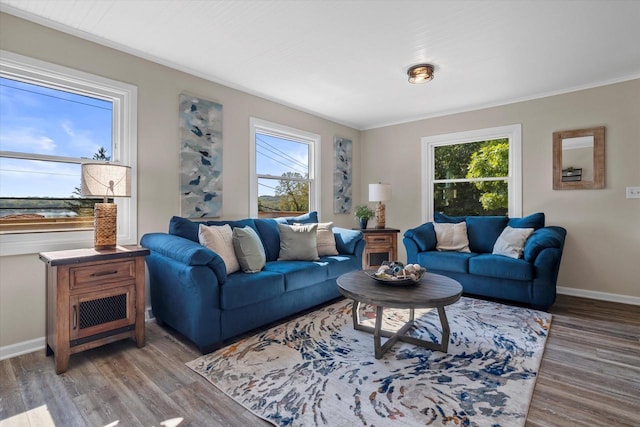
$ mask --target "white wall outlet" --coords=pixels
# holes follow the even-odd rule
[[[640,199],[640,187],[626,187],[626,198],[629,199],[633,199],[635,198]]]

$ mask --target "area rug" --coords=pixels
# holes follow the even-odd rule
[[[372,334],[352,329],[351,301],[341,301],[302,316],[187,363],[189,367],[256,415],[278,426],[412,426],[423,425],[478,426],[524,426],[552,316],[543,312],[463,297],[457,303],[446,308],[451,331],[447,354],[399,342],[379,360],[375,360]],[[441,329],[436,310],[416,310],[416,327],[411,335],[440,340]],[[408,310],[385,309],[384,329],[397,330],[408,316]],[[372,307],[366,306],[360,314],[373,326],[375,315]]]

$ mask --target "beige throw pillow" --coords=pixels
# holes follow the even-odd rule
[[[437,243],[435,248],[439,251],[449,251],[470,252],[466,224],[464,221],[459,223],[433,223],[436,234]]]
[[[317,231],[318,223],[299,225],[289,225],[277,223],[280,235],[280,248],[278,260],[299,260],[314,261],[319,259],[317,248]]]
[[[218,254],[223,260],[226,266],[227,274],[230,274],[241,269],[234,250],[232,236],[233,236],[231,227],[227,224],[220,226],[207,226],[200,223],[198,235],[200,243]]]
[[[502,232],[494,245],[492,253],[517,259],[523,257],[523,250],[527,239],[533,232],[535,228],[514,228],[507,226]]]

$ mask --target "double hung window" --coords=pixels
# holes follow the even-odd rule
[[[114,199],[118,206],[118,243],[136,243],[135,161],[136,145],[136,88],[130,85],[2,51],[0,59],[0,254],[4,255],[35,252],[91,245],[93,240],[93,205],[96,200],[82,198],[80,193],[81,179],[81,164],[85,161],[113,161],[132,167],[132,199]]]

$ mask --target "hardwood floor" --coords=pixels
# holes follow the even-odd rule
[[[263,426],[271,425],[254,416],[183,364],[201,355],[195,348],[153,322],[147,322],[147,345],[139,350],[131,339],[122,341],[71,356],[69,370],[63,375],[55,375],[53,357],[45,357],[44,350],[0,362],[0,426]],[[560,295],[550,311],[554,315],[550,333],[527,420],[526,426],[640,426],[640,307],[585,299]]]

